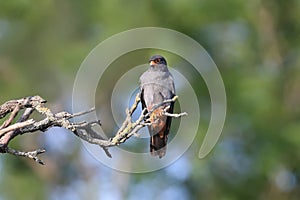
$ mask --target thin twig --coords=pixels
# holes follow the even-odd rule
[[[177,118],[189,115],[185,112],[176,114],[177,113],[173,113],[163,112],[162,114],[166,116],[173,117],[173,118]]]
[[[38,155],[44,153],[45,151],[44,149],[40,149],[32,151],[25,152],[17,150],[7,147],[6,150],[7,153],[17,156],[21,156],[26,157],[32,159],[42,165],[46,165],[45,164],[42,160],[38,158]]]
[[[10,119],[8,119],[0,126],[0,130],[4,128],[5,128],[11,124],[13,120],[17,115],[20,109],[20,107],[18,104],[14,109],[9,118]]]
[[[10,131],[17,130],[15,129],[20,129],[33,124],[36,122],[32,119],[22,122],[19,122],[12,125],[8,127],[4,128],[0,130],[0,137],[1,137],[6,133]]]
[[[33,112],[34,110],[34,108],[26,108],[24,112],[20,118],[19,118],[18,122],[22,122],[28,120],[28,119]]]
[[[72,118],[79,116],[81,116],[92,112],[95,111],[95,108],[91,108],[90,110],[76,113],[71,115]]]

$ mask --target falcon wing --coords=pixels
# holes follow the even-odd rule
[[[142,106],[142,110],[145,110],[143,109],[147,108],[144,98],[144,89],[141,89],[141,93],[140,97]],[[149,111],[147,109],[144,114],[145,114]]]

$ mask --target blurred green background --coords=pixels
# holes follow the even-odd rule
[[[42,157],[48,165],[40,166],[32,161],[7,155],[0,155],[0,200],[33,199],[179,199],[222,199],[226,200],[253,199],[300,200],[300,105],[300,1],[296,0],[255,0],[251,1],[229,0],[225,1],[213,0],[118,1],[48,0],[41,1],[33,0],[0,0],[0,102],[25,96],[38,94],[49,101],[49,106],[53,111],[70,110],[73,81],[82,61],[97,44],[114,34],[133,28],[147,26],[165,27],[179,31],[198,41],[209,53],[219,68],[226,88],[228,104],[226,123],[221,137],[213,152],[202,161],[196,157],[203,137],[200,133],[191,147],[179,160],[169,167],[156,172],[144,174],[129,174],[117,172],[106,167],[92,158],[82,146],[78,138],[63,130],[56,128],[50,129],[46,134],[25,135],[14,140],[11,145],[16,148],[26,150],[43,147],[48,151]],[[189,80],[199,97],[200,106],[204,119],[199,132],[206,130],[209,117],[210,100],[203,81],[198,82],[199,77],[190,75]]]

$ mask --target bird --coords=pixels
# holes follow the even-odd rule
[[[149,66],[148,70],[143,73],[140,78],[140,84],[141,102],[143,110],[145,109],[145,113],[147,113],[156,105],[160,104],[166,100],[172,99],[175,95],[174,79],[171,73],[169,72],[166,59],[160,55],[153,55],[149,60]],[[174,106],[174,102],[170,102],[162,105],[155,109],[150,115],[147,120],[151,122],[148,129],[150,136],[150,154],[153,156],[157,156],[161,158],[166,155],[168,136],[170,129],[172,118],[163,114],[164,110],[169,113],[173,113]]]

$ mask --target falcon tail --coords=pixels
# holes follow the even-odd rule
[[[165,156],[167,148],[167,144],[168,136],[166,134],[162,133],[163,134],[159,133],[150,137],[150,152],[152,156],[159,156],[159,158],[163,158],[161,157]]]

